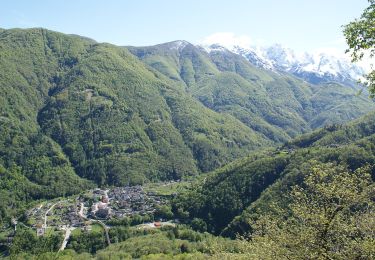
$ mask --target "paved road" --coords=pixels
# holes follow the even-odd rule
[[[78,214],[81,218],[86,219],[86,215],[85,217],[83,213],[84,209],[84,203],[81,203],[80,205],[80,209],[78,213]]]
[[[71,231],[75,229],[74,227],[69,227],[67,228],[66,229],[66,230],[65,234],[64,239],[60,248],[59,251],[63,251],[65,248],[69,240],[71,233]]]
[[[109,245],[111,244],[109,236],[108,231],[109,228],[100,220],[97,220],[97,221],[104,229],[107,241],[108,246]]]
[[[43,207],[43,203],[41,203],[38,208],[37,211],[38,211]]]
[[[47,228],[47,223],[48,213],[55,207],[56,203],[54,204],[45,212],[44,221],[44,226],[42,227]]]
[[[105,232],[107,243],[109,245],[111,244],[108,232],[109,227],[104,224],[101,220],[90,219],[86,217],[83,213],[84,208],[84,204],[82,202],[80,205],[80,209],[78,213],[79,216],[85,221],[89,220],[89,221],[98,223],[99,224],[102,226]]]

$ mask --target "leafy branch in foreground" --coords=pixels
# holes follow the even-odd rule
[[[346,52],[351,52],[352,61],[355,62],[362,60],[368,53],[370,58],[373,58],[375,54],[375,0],[369,0],[370,5],[365,9],[360,18],[344,26],[344,34],[349,48]],[[367,87],[368,87],[373,98],[375,95],[375,71],[373,70],[365,76],[365,81],[362,83]]]
[[[294,186],[289,194],[291,201],[285,209],[274,205],[274,213],[263,216],[257,220],[254,226],[255,230],[251,237],[249,252],[253,258],[261,255],[261,259],[375,259],[375,222],[373,217],[375,212],[374,197],[375,197],[374,186],[369,173],[369,166],[351,172],[343,166],[336,166],[332,164],[319,164],[315,162],[305,179],[303,184],[299,186]]]

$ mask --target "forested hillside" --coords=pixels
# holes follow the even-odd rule
[[[25,30],[15,29],[0,31],[0,85],[2,93],[0,111],[0,165],[2,181],[1,195],[3,199],[2,216],[14,214],[5,208],[19,209],[23,205],[33,200],[69,195],[95,185],[126,185],[141,184],[147,181],[178,179],[210,171],[260,148],[272,146],[313,128],[334,122],[344,122],[370,110],[373,106],[368,99],[356,95],[352,90],[339,85],[313,86],[286,75],[279,75],[255,68],[243,58],[230,52],[206,53],[201,49],[185,42],[175,42],[148,48],[129,48],[130,52],[125,48],[107,44],[102,44],[81,36],[67,35],[38,28]],[[18,186],[17,192],[9,192]]]
[[[340,125],[373,109],[371,100],[357,94],[350,88],[336,84],[312,85],[285,74],[279,74],[256,68],[243,58],[226,50],[207,53],[202,49],[185,42],[175,42],[146,48],[122,47],[99,43],[81,36],[67,35],[38,28],[24,30],[18,29],[0,30],[0,86],[2,93],[0,100],[0,199],[0,221],[9,229],[12,217],[23,220],[25,208],[38,201],[72,195],[97,186],[124,186],[156,181],[178,180],[204,173],[210,172],[173,200],[172,207],[164,207],[168,214],[191,226],[166,229],[159,233],[130,234],[128,228],[112,229],[111,239],[118,241],[136,236],[122,244],[132,249],[139,237],[146,245],[158,237],[167,243],[166,252],[181,253],[196,252],[199,258],[210,252],[221,252],[211,246],[210,242],[226,244],[224,251],[242,252],[241,242],[218,238],[198,232],[206,231],[231,237],[252,231],[257,220],[272,211],[270,205],[284,206],[288,204],[287,195],[295,184],[302,185],[316,162],[342,164],[343,171],[351,172],[375,161],[374,146],[374,114],[370,114],[348,125]],[[45,248],[45,240],[25,231],[30,241],[20,233],[15,237],[14,255],[25,251],[25,246],[35,240],[35,254],[53,250]],[[84,239],[86,248],[70,245],[77,252],[93,252],[105,247],[101,234],[86,234],[73,236],[72,241]],[[61,238],[57,235],[47,239],[56,250]],[[296,136],[322,126],[320,130],[291,139]],[[134,251],[132,257],[139,257],[144,254]],[[112,247],[101,254],[111,253]]]
[[[13,29],[0,32],[0,85],[2,89],[1,102],[1,149],[0,160],[2,176],[2,210],[15,203],[23,204],[31,200],[72,194],[93,185],[84,179],[94,180],[98,185],[107,184],[120,185],[142,183],[147,180],[179,179],[183,176],[194,175],[201,171],[209,171],[262,146],[272,144],[265,137],[249,128],[230,115],[221,114],[204,107],[177,85],[170,84],[158,73],[149,69],[125,49],[107,44],[99,44],[83,37],[66,35],[42,29]],[[11,193],[15,185],[21,185],[16,193]]]
[[[284,142],[295,136],[329,124],[342,123],[356,118],[366,112],[370,111],[375,107],[365,95],[356,95],[355,91],[349,87],[333,83],[320,84],[316,85],[309,84],[287,73],[276,73],[270,70],[261,69],[256,67],[243,57],[232,52],[220,46],[209,51],[184,41],[177,41],[148,47],[126,47],[133,53],[145,62],[168,77],[173,82],[180,84],[199,101],[207,107],[215,111],[232,115],[252,129],[261,133],[274,142]]]
[[[6,217],[15,215],[18,210],[22,211],[22,207],[31,201],[41,199],[74,194],[93,185],[89,182],[78,177],[69,159],[56,141],[43,133],[37,121],[38,114],[43,107],[54,84],[53,81],[58,71],[66,69],[71,62],[71,55],[80,52],[87,42],[83,42],[77,37],[62,37],[58,34],[53,34],[41,29],[33,30],[2,30],[0,34],[0,86],[1,92],[0,105],[0,194],[2,203],[0,205],[0,223]],[[57,55],[52,55],[52,50],[48,48],[48,43],[55,42],[61,46],[61,50]]]
[[[375,164],[375,149],[374,145],[375,131],[375,114],[371,113],[345,126],[332,126],[324,128],[297,138],[277,150],[260,152],[234,162],[210,174],[202,184],[192,187],[190,191],[180,195],[174,202],[174,209],[177,214],[188,219],[197,218],[205,221],[209,230],[217,234],[234,237],[238,234],[246,234],[252,230],[252,223],[262,215],[271,212],[275,204],[284,207],[290,202],[286,195],[294,185],[300,185],[315,162],[326,163],[332,163],[353,171],[361,167]],[[372,178],[375,179],[374,171],[371,167]]]
[[[3,1],[0,12],[0,47],[0,259],[39,260],[114,260],[118,259],[243,260],[375,260],[375,55],[375,0],[318,2],[276,1],[233,1],[228,5],[201,0],[198,7],[190,2],[176,3],[169,1],[82,1]],[[349,22],[367,4],[360,17]],[[45,27],[77,34],[62,33],[43,28]]]
[[[173,202],[174,218],[179,218],[178,224],[165,226],[155,229],[143,228],[148,225],[131,226],[134,219],[111,219],[108,235],[112,245],[107,244],[104,231],[100,228],[87,232],[79,229],[74,232],[65,251],[55,252],[62,239],[57,234],[46,237],[36,237],[32,231],[25,229],[18,231],[10,250],[11,256],[20,259],[53,259],[57,257],[64,259],[199,259],[275,259],[309,259],[313,258],[352,259],[372,259],[375,253],[374,248],[373,232],[375,225],[373,218],[375,193],[373,165],[375,161],[374,137],[375,133],[373,126],[375,116],[373,113],[346,126],[331,126],[294,140],[278,150],[266,150],[252,153],[246,158],[238,160],[200,178],[204,182],[197,182],[188,190],[178,195]],[[204,232],[207,231],[237,239],[225,238]],[[331,140],[322,145],[318,145],[320,140]],[[347,144],[340,144],[336,141],[346,139]]]

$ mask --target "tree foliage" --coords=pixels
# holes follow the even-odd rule
[[[22,253],[36,255],[36,256],[46,252],[55,252],[59,249],[63,239],[62,235],[59,233],[54,233],[47,236],[37,237],[35,231],[27,229],[22,229],[17,232],[10,249],[11,256],[21,255]]]
[[[337,126],[328,127],[298,138],[286,144],[277,151],[267,151],[254,153],[248,157],[240,159],[206,176],[204,181],[179,194],[173,201],[173,211],[179,218],[188,220],[196,217],[205,221],[209,232],[234,237],[238,234],[243,234],[253,229],[249,221],[270,210],[269,204],[279,202],[284,205],[288,202],[282,194],[289,192],[289,188],[302,182],[311,165],[311,159],[324,163],[346,164],[350,170],[355,170],[367,164],[375,164],[375,148],[374,144],[375,136],[375,114],[370,114],[346,126]]]
[[[252,151],[284,141],[295,135],[330,122],[342,122],[357,116],[371,109],[371,103],[354,95],[353,89],[339,90],[340,86],[333,84],[328,85],[320,90],[288,76],[282,77],[256,68],[238,55],[209,55],[193,45],[187,46],[181,54],[175,53],[171,45],[167,51],[164,45],[148,48],[125,48],[96,42],[83,37],[63,34],[39,28],[23,30],[19,29],[0,30],[0,156],[1,196],[4,202],[0,207],[0,221],[7,221],[11,215],[18,214],[20,208],[35,200],[70,195],[95,185],[132,185],[151,181],[179,179],[214,170]],[[334,100],[325,98],[327,94],[335,96]],[[234,203],[241,210],[241,204],[237,199]],[[345,103],[357,104],[350,106],[341,106]],[[12,192],[17,185],[17,192]]]
[[[350,118],[355,118],[368,106],[372,106],[372,101],[354,94],[356,90],[334,83],[312,85],[286,74],[280,75],[256,67],[245,58],[225,50],[219,51],[212,50],[208,53],[201,48],[185,42],[181,47],[177,47],[180,42],[171,42],[147,47],[128,47],[129,50],[144,62],[163,74],[173,84],[179,85],[190,93],[206,107],[217,112],[229,114],[236,118],[244,124],[274,143],[284,142],[297,135],[328,124],[345,122]]]
[[[313,162],[310,171],[301,185],[294,186],[289,194],[290,202],[285,209],[275,206],[272,214],[266,214],[259,218],[253,226],[254,230],[251,236],[251,252],[265,259],[373,259],[375,255],[375,223],[373,217],[375,212],[374,195],[374,186],[369,173],[369,168],[361,168],[353,172],[349,171],[345,167],[332,164],[324,164]]]
[[[344,33],[349,49],[346,51],[351,53],[352,58],[353,62],[359,61],[368,56],[371,58],[373,58],[375,54],[375,0],[369,0],[369,5],[363,12],[360,18],[353,21],[348,24],[344,27]],[[369,89],[373,97],[375,94],[375,71],[373,70],[368,74],[366,76],[366,80],[364,83]]]

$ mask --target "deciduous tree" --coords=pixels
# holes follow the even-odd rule
[[[362,60],[368,53],[371,59],[375,54],[375,0],[369,0],[369,6],[365,9],[360,18],[355,20],[344,27],[344,33],[349,49],[346,51],[351,53],[352,61],[354,62]],[[368,74],[366,75],[366,79],[363,83],[368,87],[373,97],[375,96],[375,70],[373,70]]]
[[[343,166],[336,166],[332,164],[325,164],[315,163],[306,177],[303,184],[293,187],[290,193],[291,202],[285,209],[278,206],[274,207],[274,213],[262,216],[254,225],[255,231],[252,236],[251,248],[250,253],[263,259],[375,259],[375,222],[373,217],[375,212],[374,197],[374,188],[368,168],[362,168],[352,172],[348,170]]]

